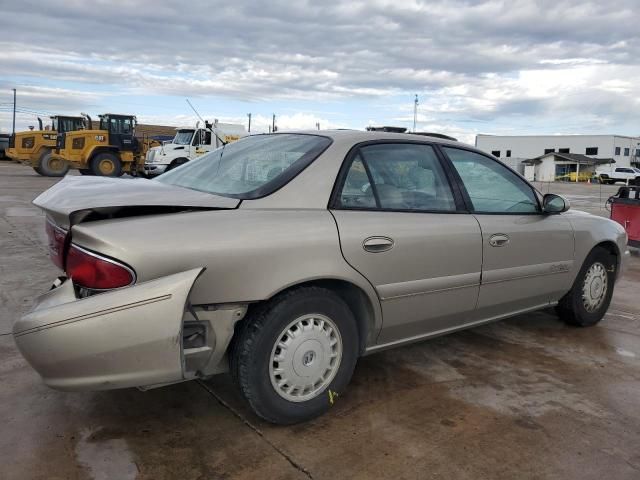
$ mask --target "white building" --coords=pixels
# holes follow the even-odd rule
[[[617,135],[548,135],[510,136],[476,135],[476,147],[499,158],[516,170],[523,171],[520,165],[523,160],[533,159],[549,153],[574,154],[579,154],[596,159],[614,159],[617,166],[640,166],[640,137],[633,137]]]

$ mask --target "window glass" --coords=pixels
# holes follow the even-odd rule
[[[596,147],[587,147],[585,150],[585,155],[597,155],[598,153],[598,148]]]
[[[377,206],[365,167],[359,156],[352,163],[345,180],[339,201],[341,206],[345,208],[374,208]]]
[[[448,147],[444,149],[463,181],[475,211],[487,213],[534,213],[539,212],[538,202],[531,187],[511,170],[498,162],[479,154],[472,152]]]
[[[329,146],[332,140],[321,136],[302,134],[275,134],[273,135],[255,135],[226,145],[159,176],[155,181],[219,195],[244,199],[258,198],[269,194],[283,186],[305,168]]]
[[[411,144],[377,144],[364,147],[360,150],[359,158],[352,163],[341,197],[342,206],[349,207],[348,202],[355,202],[349,195],[355,184],[364,195],[358,201],[363,204],[358,206],[376,206],[382,209],[430,211],[455,211],[454,199],[445,175],[432,147],[427,145]],[[369,195],[371,189],[376,203],[372,204]],[[370,177],[365,178],[361,173],[367,169]],[[374,186],[369,185],[369,178],[373,179]]]
[[[620,155],[621,153],[621,147],[615,147],[615,155]]]
[[[630,154],[630,148],[624,148],[624,156],[629,156]]]
[[[497,151],[493,151],[491,152],[493,156],[495,156],[497,158],[501,157],[500,156],[500,152],[498,149]]]

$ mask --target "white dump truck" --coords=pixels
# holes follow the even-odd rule
[[[200,126],[200,122],[197,123],[195,128],[177,128],[175,137],[170,143],[166,143],[161,146],[154,147],[148,150],[141,173],[147,177],[157,176],[219,147],[224,143],[232,142],[248,135],[244,126],[239,124],[221,123],[216,121],[212,124],[206,121],[204,127]]]

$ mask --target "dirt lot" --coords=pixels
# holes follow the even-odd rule
[[[0,161],[0,425],[0,479],[121,479],[311,478],[318,479],[369,478],[415,479],[420,478],[477,478],[640,479],[640,257],[634,255],[626,275],[617,285],[613,303],[604,321],[590,329],[572,329],[558,322],[550,311],[530,314],[419,344],[366,357],[359,362],[350,388],[328,415],[308,424],[285,428],[264,424],[247,410],[225,375],[204,383],[188,383],[144,393],[134,390],[93,393],[62,393],[47,389],[18,353],[9,333],[13,320],[26,311],[35,297],[45,291],[58,273],[45,255],[44,218],[29,202],[56,180],[39,177],[29,168]],[[618,188],[583,185],[544,185],[539,188],[568,195],[575,207],[606,216],[602,201]]]

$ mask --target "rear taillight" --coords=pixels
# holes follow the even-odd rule
[[[68,232],[53,224],[51,220],[47,219],[46,224],[46,230],[48,241],[49,256],[54,264],[61,269],[64,269],[64,254]]]
[[[95,290],[104,290],[124,287],[132,284],[135,279],[135,274],[130,268],[118,262],[89,251],[75,245],[71,244],[68,251],[66,261],[66,271],[68,276],[72,279],[74,283],[82,287]]]

